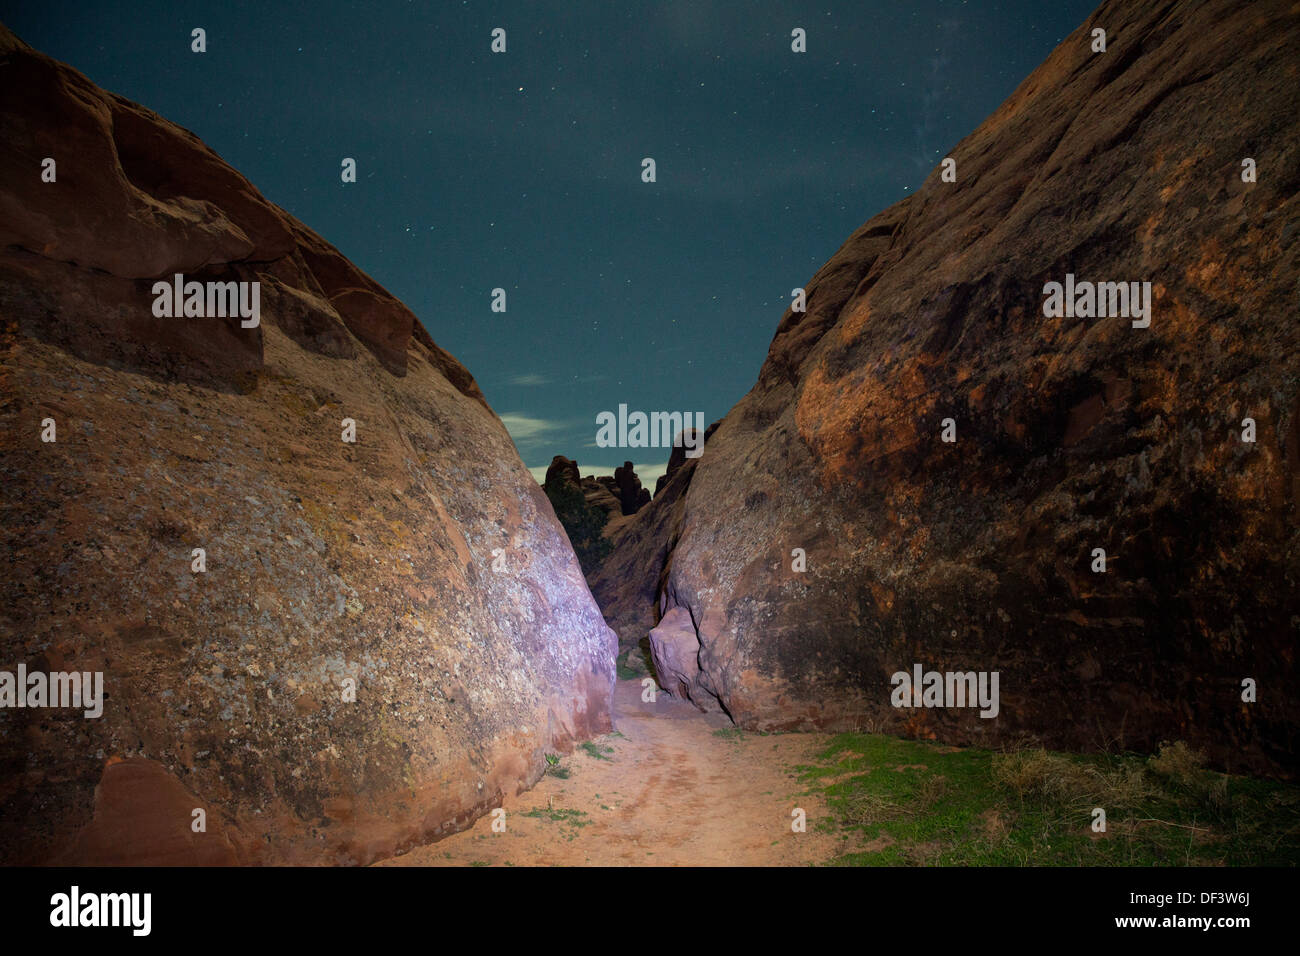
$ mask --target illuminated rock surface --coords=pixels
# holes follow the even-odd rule
[[[271,203],[191,134],[28,48],[0,27],[0,283],[3,497],[0,669],[103,671],[107,700],[97,721],[68,710],[0,709],[0,860],[7,862],[367,862],[458,829],[543,773],[544,754],[608,729],[615,637],[603,622],[554,513],[467,370],[434,344],[412,313],[315,234]],[[241,329],[238,319],[153,317],[152,281],[180,272],[188,279],[261,282],[261,326]],[[57,156],[57,183],[39,181],[41,157]],[[192,832],[192,809],[206,809],[207,834]],[[43,419],[57,423],[57,442],[41,442]],[[206,573],[191,572],[195,548],[206,550]],[[344,418],[355,420],[356,443],[342,442]]]

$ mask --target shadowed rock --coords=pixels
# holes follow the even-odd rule
[[[613,485],[617,489],[623,515],[634,515],[638,510],[648,504],[651,498],[650,492],[642,487],[641,483],[633,468],[632,462],[626,461],[623,466],[616,468],[613,477]]]
[[[952,148],[958,181],[946,183],[936,169],[914,195],[870,219],[807,284],[808,312],[783,316],[754,389],[726,416],[695,469],[674,521],[652,504],[625,532],[631,555],[664,554],[657,659],[686,661],[685,622],[695,633],[698,674],[684,663],[668,669],[697,701],[713,694],[740,725],[756,729],[864,727],[989,746],[1027,734],[1058,747],[1152,749],[1161,739],[1187,739],[1229,768],[1293,774],[1300,713],[1295,702],[1300,461],[1300,325],[1295,319],[1300,139],[1294,102],[1299,25],[1290,2],[1214,0],[1197,4],[1105,2],[974,132]],[[973,709],[892,708],[890,676],[917,663],[941,671],[1000,671],[1001,712],[982,720]],[[1127,318],[1044,318],[1044,284],[1072,274],[1090,281],[1151,281],[1151,327],[1137,330]],[[1090,52],[1091,28],[1107,29],[1108,53]],[[1259,161],[1259,182],[1242,182],[1244,157]],[[1242,679],[1259,681],[1258,702],[1242,702]],[[1257,442],[1242,441],[1243,418],[1257,422]],[[1092,572],[1097,547],[1109,557],[1105,574]],[[941,442],[945,418],[954,420],[956,442]],[[616,574],[625,556],[616,551],[604,568]],[[792,550],[806,553],[806,571],[795,570]]]
[[[696,429],[686,429],[676,437],[664,474],[657,479],[655,492],[656,496],[673,476],[687,461],[693,459],[687,457],[686,448],[688,442],[694,446],[696,440]],[[704,431],[703,440],[707,441],[712,435],[718,426],[719,422],[715,422]]]

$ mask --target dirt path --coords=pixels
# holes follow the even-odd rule
[[[734,731],[724,715],[703,715],[692,706],[659,693],[655,704],[641,703],[639,682],[620,681],[615,693],[615,733],[594,741],[605,760],[580,748],[561,762],[570,774],[566,780],[547,774],[532,790],[505,801],[506,832],[493,833],[491,815],[481,818],[468,830],[379,865],[800,865],[822,862],[836,853],[836,838],[818,832],[814,824],[824,806],[819,798],[806,796],[792,769],[825,745],[827,734],[758,735]],[[807,811],[807,832],[793,833],[791,811],[798,806]]]

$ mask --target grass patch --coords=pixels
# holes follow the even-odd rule
[[[737,727],[717,729],[713,731],[711,735],[724,739],[738,741],[744,739],[744,732]]]
[[[614,753],[614,747],[603,746],[592,741],[585,741],[580,745],[581,749],[596,759],[609,761],[611,758],[606,755]]]
[[[566,823],[570,825],[580,827],[590,825],[591,821],[585,818],[589,815],[584,811],[564,808],[559,809],[537,808],[523,813],[523,816],[550,820],[551,822]]]
[[[591,825],[592,822],[585,811],[564,808],[558,809],[538,808],[522,813],[523,816],[547,820],[551,822],[561,824],[560,837],[565,840],[570,842],[577,838],[580,828]]]
[[[830,817],[816,824],[842,837],[844,852],[831,862],[836,865],[1300,865],[1300,787],[1205,770],[1203,756],[1180,743],[1163,744],[1156,755],[1070,755],[1033,748],[1001,752],[955,748],[876,735],[838,734],[812,764],[795,768],[808,790],[825,794]],[[1106,810],[1106,833],[1092,832],[1094,807]]]
[[[570,770],[561,764],[561,759],[558,755],[552,754],[545,754],[546,765],[545,774],[553,776],[561,779],[568,779],[570,775]]]

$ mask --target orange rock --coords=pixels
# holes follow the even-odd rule
[[[952,148],[959,180],[945,184],[935,171],[913,195],[868,220],[806,284],[809,311],[782,316],[755,386],[724,419],[672,504],[655,502],[630,522],[592,587],[609,613],[612,594],[624,643],[636,643],[657,623],[627,613],[628,596],[666,616],[675,646],[692,637],[699,668],[669,667],[692,700],[714,696],[742,726],[875,727],[957,742],[995,744],[1026,733],[1057,746],[1088,748],[1113,738],[1139,749],[1180,734],[1231,767],[1288,775],[1296,772],[1300,716],[1284,689],[1295,685],[1300,471],[1300,322],[1296,322],[1296,158],[1300,121],[1293,104],[1300,25],[1288,0],[1148,5],[1107,0],[977,129]],[[903,716],[889,706],[888,674],[918,661],[948,661],[953,669],[1001,672],[1006,704],[995,721],[939,711]],[[1127,318],[1045,319],[1042,286],[1070,274],[1095,282],[1151,282],[1151,327],[1136,330]],[[639,565],[659,581],[650,597],[613,583]],[[1239,682],[1250,675],[1276,688],[1242,714]],[[1242,183],[1241,158],[1267,151],[1273,175]],[[1093,56],[1087,38],[1094,22],[1107,26],[1111,51]],[[1107,549],[1108,572],[1090,573],[1093,548]],[[1259,426],[1254,446],[1239,438],[1245,416]],[[790,572],[793,548],[806,549],[807,572]],[[943,419],[956,421],[956,444],[939,441]]]

